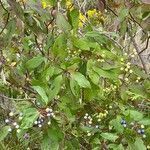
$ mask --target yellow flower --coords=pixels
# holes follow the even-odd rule
[[[47,5],[45,1],[42,1],[42,6],[44,9],[48,6]]]
[[[79,15],[79,19],[83,22],[85,22],[86,18],[85,16],[80,13]]]
[[[50,5],[45,1],[47,0],[42,0],[42,3],[41,1],[43,9],[48,8],[46,7],[50,7]]]
[[[16,62],[13,62],[9,65],[13,67],[16,65]]]
[[[79,16],[79,27],[83,27],[84,22],[85,24],[86,18],[86,17],[80,13]]]
[[[83,24],[80,20],[79,25],[79,27],[83,27]]]
[[[66,3],[67,8],[70,8],[72,4],[70,0],[67,0]]]
[[[89,18],[91,18],[95,15],[97,15],[96,9],[92,9],[94,10],[88,10],[88,12],[87,13]]]

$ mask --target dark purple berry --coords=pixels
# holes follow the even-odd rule
[[[121,121],[122,126],[124,124],[126,124],[126,122],[123,118]]]
[[[23,139],[29,139],[30,135],[29,137],[29,133],[25,133],[23,137],[25,138]]]
[[[144,134],[145,132],[145,130],[143,129],[141,129],[141,134]]]

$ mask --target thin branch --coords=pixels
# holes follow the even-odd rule
[[[138,45],[137,44],[130,31],[129,30],[129,34],[131,38],[131,42],[132,41],[134,48],[135,46],[136,52],[137,52],[139,57],[141,61],[141,63],[146,74],[148,73],[146,66],[142,57],[139,53],[141,50],[140,50]]]
[[[101,34],[105,36],[106,36],[106,37],[115,43],[119,48],[123,50],[125,48],[121,45],[115,40],[108,35],[103,33]]]
[[[8,14],[7,17],[6,22],[3,28],[0,33],[0,36],[2,34],[8,23],[10,14],[6,8],[4,6],[1,0],[0,1],[0,3],[2,7],[7,13]]]
[[[37,100],[34,98],[23,98],[25,99],[19,98],[14,98],[8,97],[4,95],[0,94],[0,97],[6,99],[19,101],[32,100]]]
[[[112,12],[117,18],[118,16],[115,11],[113,11],[109,6],[105,7]]]
[[[130,11],[129,14],[131,18],[129,18],[129,20],[135,22],[137,24],[139,25],[137,26],[140,26],[143,32],[143,33],[147,34],[146,33],[143,29],[140,23],[136,21],[134,17],[132,15]],[[114,11],[108,6],[107,5],[107,10],[111,11],[117,18],[118,16],[118,14]]]
[[[130,20],[134,22],[140,26],[143,32],[143,33],[147,34],[146,33],[143,29],[140,23],[136,21],[134,17],[132,15],[130,11],[129,14],[131,18],[129,18]]]
[[[0,1],[0,3],[3,9],[8,13],[8,11],[4,6],[1,0]]]
[[[37,36],[35,34],[35,42],[39,50],[44,57],[45,55],[45,54],[42,49],[41,49],[39,44],[37,40]]]
[[[37,93],[30,88],[29,87],[20,85],[21,88],[31,93],[35,94]],[[8,79],[6,79],[7,82],[12,86],[13,86],[12,82]]]
[[[146,45],[145,48],[138,53],[139,54],[143,53],[148,47],[149,43],[150,35],[147,39]]]
[[[2,34],[4,30],[7,26],[9,19],[10,14],[8,13],[7,19],[5,24],[3,28],[0,33],[0,36]]]

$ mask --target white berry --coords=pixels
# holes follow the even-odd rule
[[[38,124],[38,121],[35,121],[34,124]]]
[[[41,128],[43,126],[40,124],[37,126]]]
[[[18,129],[19,127],[19,125],[17,125],[14,127]]]
[[[10,116],[12,117],[14,114],[13,112],[10,112],[9,115]]]
[[[17,123],[15,122],[12,124],[15,126],[17,126]]]
[[[47,124],[50,125],[51,124],[51,120],[50,122],[49,120]]]
[[[91,136],[91,133],[87,133],[87,136]]]
[[[13,130],[10,128],[7,130],[10,132]]]
[[[7,120],[6,118],[5,123],[9,123],[10,122],[8,118]]]
[[[20,133],[21,130],[19,129],[17,129],[17,133]]]

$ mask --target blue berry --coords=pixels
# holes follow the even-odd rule
[[[42,119],[39,120],[42,122],[44,122],[44,120]]]
[[[121,121],[122,126],[124,124],[126,124],[126,122],[123,118]]]
[[[30,138],[29,133],[25,133],[23,137],[25,138],[23,139],[29,139]]]
[[[143,129],[141,129],[141,134],[144,134],[145,130]]]

